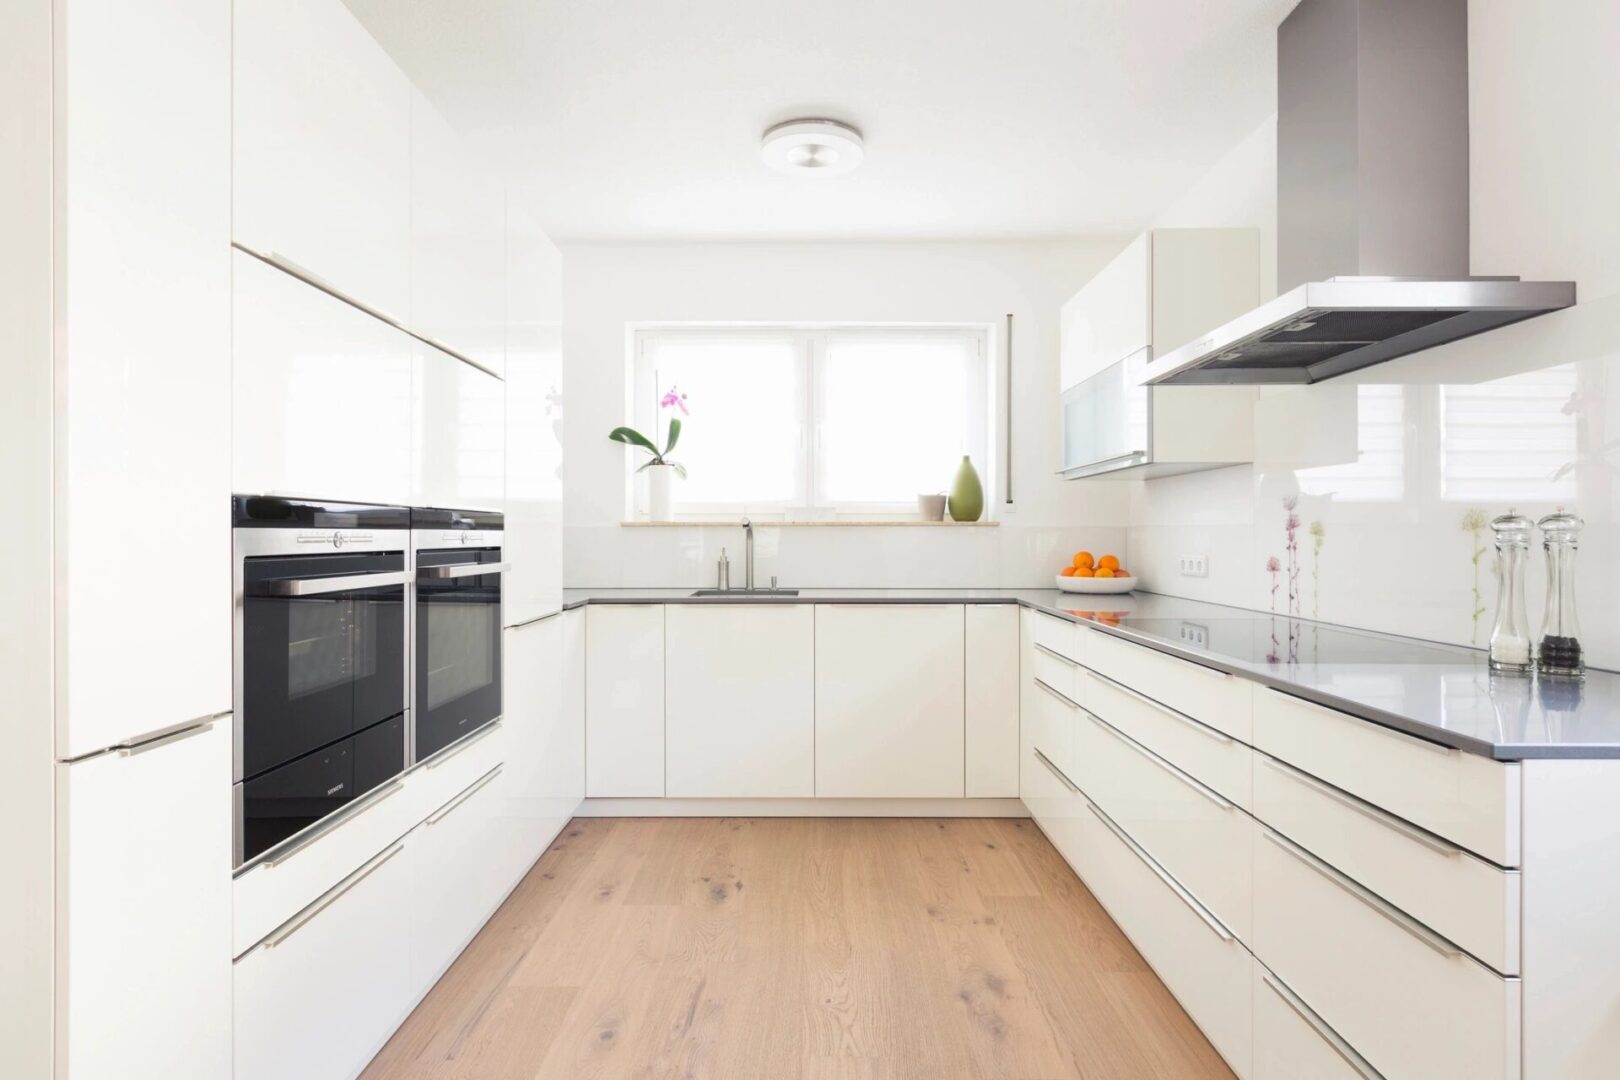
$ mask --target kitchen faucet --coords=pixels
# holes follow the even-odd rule
[[[745,532],[745,590],[754,590],[754,534],[751,519],[745,516],[740,522]]]

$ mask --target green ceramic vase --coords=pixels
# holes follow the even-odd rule
[[[980,478],[968,455],[963,455],[948,501],[948,509],[952,520],[960,522],[971,522],[979,520],[984,510],[984,495]]]

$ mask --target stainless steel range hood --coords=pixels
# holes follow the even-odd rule
[[[1525,282],[1513,277],[1469,277],[1467,0],[1303,0],[1278,29],[1278,274],[1281,296],[1150,362],[1143,375],[1146,383],[1179,385],[1313,383],[1569,306],[1575,302],[1574,282]]]

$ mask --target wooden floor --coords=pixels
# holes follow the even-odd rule
[[[1190,1078],[1231,1076],[1207,1042],[1035,826],[1027,820],[909,819],[577,819],[569,825],[491,921],[362,1075],[364,1080],[657,1077],[769,1080],[797,1078]]]

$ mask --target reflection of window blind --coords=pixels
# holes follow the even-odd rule
[[[1477,385],[1448,385],[1440,387],[1442,496],[1446,499],[1485,502],[1508,500],[1553,501],[1572,498],[1576,492],[1573,471],[1556,480],[1555,473],[1575,460],[1577,435],[1575,415],[1565,410],[1578,384],[1574,364],[1569,364]]]
[[[1350,463],[1297,470],[1297,479],[1301,492],[1312,495],[1330,495],[1339,502],[1375,502],[1400,500],[1404,495],[1405,439],[1405,387],[1398,385],[1362,385],[1357,388],[1357,460]]]

